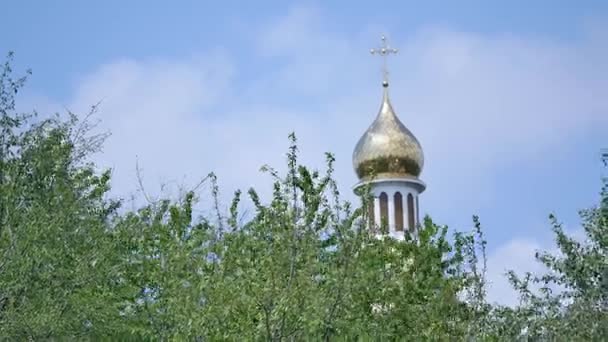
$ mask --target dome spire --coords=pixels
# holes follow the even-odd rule
[[[388,79],[388,73],[389,75],[387,64],[387,58],[389,54],[394,54],[398,53],[398,49],[390,47],[387,42],[386,36],[381,34],[381,46],[378,48],[374,48],[370,49],[370,53],[374,55],[380,55],[383,59],[383,66],[382,70],[383,74],[383,87],[387,88],[389,84]]]
[[[398,50],[389,46],[386,41],[386,37],[381,35],[381,47],[369,50],[373,54],[383,56],[383,99],[377,117],[359,140],[353,152],[353,165],[360,180],[365,181],[373,177],[377,179],[412,178],[417,179],[421,172],[424,161],[422,149],[416,137],[405,127],[396,114],[390,102],[388,91],[388,81],[387,58],[389,54],[396,54]]]

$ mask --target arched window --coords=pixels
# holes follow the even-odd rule
[[[375,198],[372,197],[368,205],[368,210],[369,226],[371,229],[375,229]]]
[[[380,201],[380,221],[381,229],[384,233],[385,232],[388,225],[388,195],[384,192],[382,192],[379,197]]]
[[[414,200],[413,196],[410,192],[407,197],[408,213],[408,227],[412,232],[415,228],[415,223]]]
[[[419,204],[418,197],[416,197],[415,201],[416,211],[415,209],[416,213],[416,220],[417,224],[420,224],[419,209]]]
[[[400,192],[396,192],[394,195],[394,204],[395,208],[394,212],[395,216],[395,230],[398,231],[403,231],[404,226],[403,209],[402,196]]]

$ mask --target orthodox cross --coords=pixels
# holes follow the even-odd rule
[[[383,59],[383,86],[386,87],[388,86],[388,79],[387,58],[388,54],[396,54],[398,51],[398,49],[390,47],[387,42],[386,36],[382,35],[381,38],[381,46],[378,48],[373,48],[370,50],[371,54],[376,55],[380,55]]]

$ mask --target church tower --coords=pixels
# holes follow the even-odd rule
[[[374,200],[369,204],[370,229],[377,233],[384,233],[399,239],[403,237],[404,231],[416,232],[419,222],[419,195],[425,190],[426,186],[419,178],[424,162],[423,152],[420,144],[416,138],[404,125],[397,116],[390,102],[389,91],[388,73],[386,67],[386,56],[397,51],[386,44],[386,38],[382,35],[382,46],[377,49],[372,49],[370,53],[380,55],[384,60],[384,67],[383,94],[381,106],[376,118],[357,143],[353,153],[353,165],[359,181],[354,188],[356,194],[368,189]]]

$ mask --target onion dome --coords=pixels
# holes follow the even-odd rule
[[[364,181],[374,179],[399,178],[416,178],[420,175],[424,161],[423,152],[420,144],[416,138],[403,124],[398,118],[390,102],[388,92],[388,81],[383,83],[384,91],[383,98],[379,113],[374,121],[357,143],[353,153],[353,166],[360,180]]]

